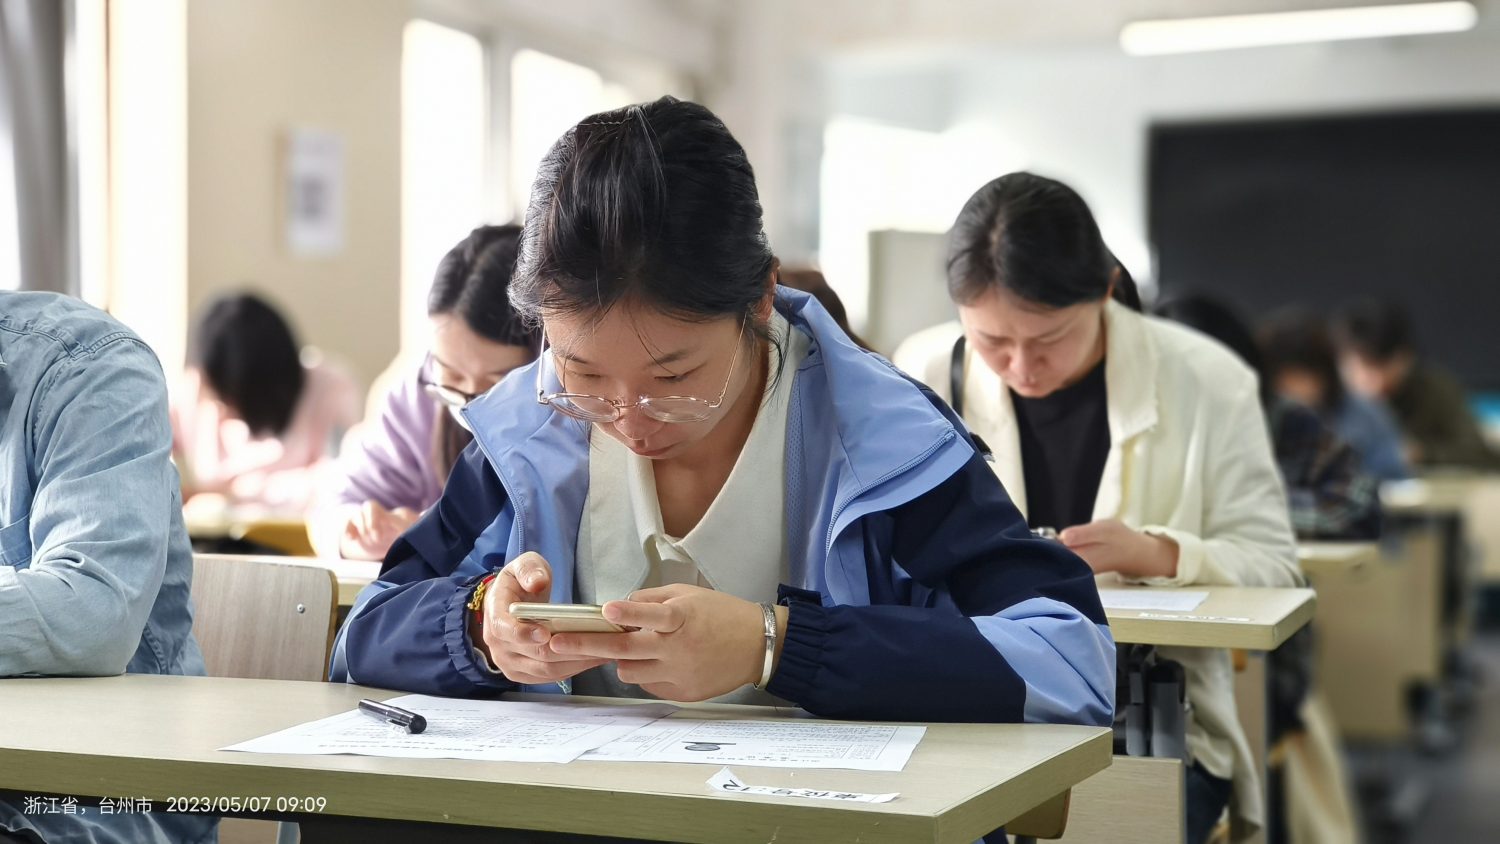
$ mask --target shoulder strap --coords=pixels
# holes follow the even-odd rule
[[[964,335],[960,335],[955,342],[951,353],[949,375],[950,399],[949,403],[956,414],[962,417],[963,413],[964,370],[966,343],[966,339]]]

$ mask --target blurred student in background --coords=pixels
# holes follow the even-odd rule
[[[507,287],[516,260],[520,226],[508,225],[479,227],[447,253],[438,266],[428,299],[430,342],[424,360],[384,396],[378,419],[371,419],[349,438],[328,492],[309,522],[309,533],[318,554],[372,560],[381,559],[396,538],[439,498],[449,471],[472,438],[459,412],[471,400],[489,390],[511,371],[535,359],[540,338],[510,306]]]
[[[894,361],[944,395],[995,452],[994,468],[1033,529],[1050,527],[1099,574],[1116,573],[1129,581],[1172,586],[1195,584],[1294,586],[1301,582],[1288,512],[1251,370],[1222,347],[1187,329],[1140,314],[1133,282],[1105,244],[1092,214],[1079,195],[1064,184],[1028,173],[1012,173],[981,187],[962,209],[948,237],[948,288],[961,322],[926,330],[904,342]],[[1192,710],[1186,738],[1192,760],[1186,776],[1188,841],[1199,844],[1208,837],[1228,804],[1240,833],[1262,822],[1262,795],[1249,745],[1237,718],[1229,653],[1218,649],[1160,648],[1160,656],[1183,664]]]
[[[1386,408],[1346,389],[1339,372],[1335,352],[1324,321],[1315,314],[1298,310],[1287,310],[1278,313],[1261,323],[1257,333],[1257,345],[1262,359],[1264,379],[1277,394],[1298,402],[1316,412],[1359,457],[1363,471],[1379,480],[1398,480],[1410,477],[1410,470],[1402,454],[1400,434],[1395,421]]]
[[[1293,528],[1299,537],[1325,539],[1374,539],[1379,537],[1381,520],[1377,479],[1361,470],[1359,456],[1345,443],[1308,407],[1276,393],[1263,367],[1261,355],[1247,324],[1225,304],[1204,295],[1186,294],[1167,297],[1154,308],[1156,315],[1184,324],[1223,344],[1254,370],[1259,378],[1259,395],[1271,435],[1275,456],[1287,489]]]
[[[189,335],[188,367],[172,401],[174,455],[183,476],[184,499],[202,495],[222,496],[230,505],[254,505],[282,513],[302,513],[311,502],[318,472],[325,467],[343,433],[360,419],[358,388],[347,374],[320,360],[306,360],[286,319],[267,301],[253,293],[232,293],[213,300],[201,312]]]
[[[1333,326],[1344,380],[1351,389],[1367,397],[1387,402],[1401,428],[1409,461],[1420,466],[1460,466],[1484,469],[1500,469],[1500,456],[1489,448],[1469,407],[1462,387],[1452,376],[1418,356],[1410,322],[1404,310],[1394,302],[1367,300],[1349,305],[1338,313]]]
[[[1189,326],[1222,343],[1255,370],[1260,379],[1260,394],[1276,455],[1287,488],[1293,527],[1299,537],[1313,539],[1374,539],[1379,537],[1381,522],[1377,480],[1360,469],[1358,456],[1309,408],[1275,392],[1248,325],[1228,306],[1203,294],[1179,294],[1166,299],[1153,308],[1158,315]],[[1330,709],[1314,686],[1314,649],[1312,628],[1300,631],[1269,656],[1270,701],[1280,733],[1270,737],[1270,744],[1283,746],[1285,775],[1282,782],[1291,842],[1356,841],[1357,826],[1336,727]]]

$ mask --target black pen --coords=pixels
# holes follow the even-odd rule
[[[361,712],[391,724],[404,728],[408,733],[417,734],[424,732],[427,726],[426,719],[422,716],[416,713],[369,699],[361,699],[358,704],[358,708]]]

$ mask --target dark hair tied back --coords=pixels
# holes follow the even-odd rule
[[[591,116],[568,131],[543,158],[533,187],[517,268],[509,289],[512,304],[535,323],[544,312],[602,315],[622,301],[650,307],[677,318],[696,321],[749,316],[764,294],[775,262],[763,230],[762,211],[752,169],[742,147],[715,114],[695,103],[666,98]]]
[[[1091,212],[1077,191],[1058,181],[1022,171],[997,178],[980,188],[965,204],[948,235],[947,272],[949,295],[958,304],[969,304],[992,289],[1001,288],[1024,300],[1048,308],[1060,308],[1104,298],[1114,282],[1113,298],[1139,312],[1142,304],[1133,278],[1107,247]]]
[[[508,224],[482,226],[475,229],[447,253],[438,265],[428,296],[427,307],[429,316],[456,315],[477,335],[493,342],[536,349],[540,346],[537,333],[510,305],[508,290],[519,247],[521,226]]]

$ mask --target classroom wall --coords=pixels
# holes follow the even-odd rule
[[[343,361],[365,385],[389,363],[397,352],[400,258],[400,77],[403,27],[410,17],[410,0],[214,0],[189,3],[187,18],[188,140],[187,306],[191,315],[214,294],[248,285],[262,290],[286,309],[300,338]],[[284,234],[285,179],[281,163],[285,132],[294,126],[337,132],[344,143],[344,246],[339,254],[313,258],[291,255]]]
[[[993,160],[971,155],[938,164],[963,170],[974,187],[1008,169],[1028,168],[1069,181],[1090,201],[1113,248],[1138,276],[1151,277],[1150,254],[1146,236],[1146,131],[1152,121],[1229,118],[1500,103],[1500,2],[1480,0],[1481,20],[1476,30],[1461,34],[1304,45],[1150,58],[1124,56],[1111,35],[1101,32],[1043,47],[971,49],[885,55],[865,42],[859,50],[827,60],[828,113],[853,115],[930,132],[979,131],[999,141]],[[965,196],[954,196],[951,203],[955,215]]]

